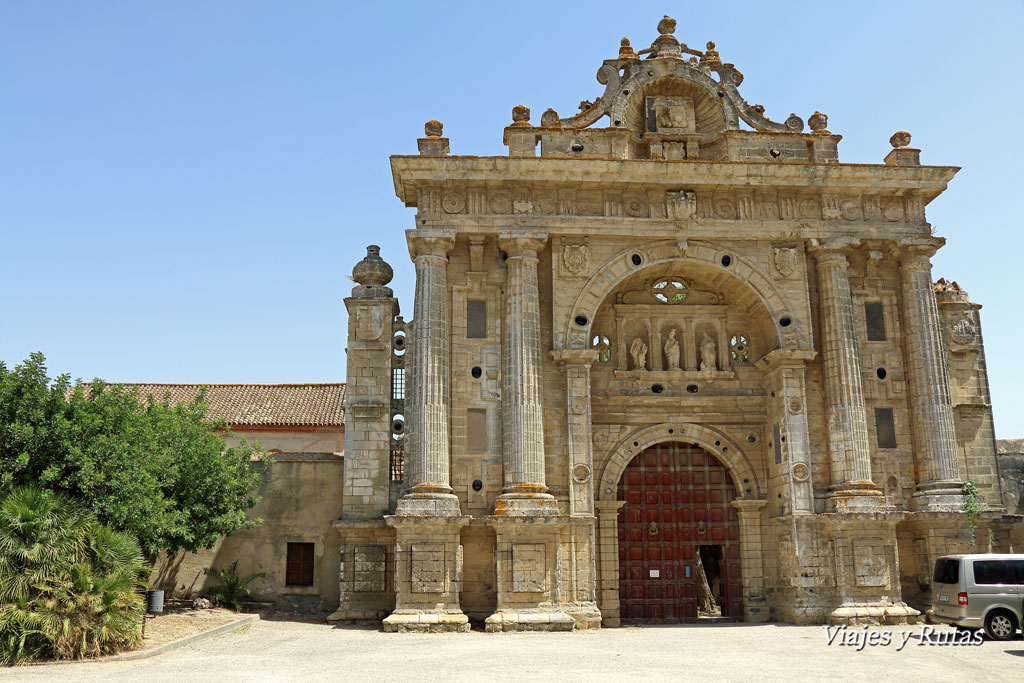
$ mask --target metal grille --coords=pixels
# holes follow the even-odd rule
[[[405,372],[404,368],[392,368],[392,400],[400,400],[404,399],[405,389]]]
[[[404,445],[405,439],[392,441],[390,453],[390,477],[391,481],[400,482],[404,480]]]

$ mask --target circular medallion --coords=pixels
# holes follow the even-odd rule
[[[492,194],[489,200],[489,206],[492,212],[498,214],[508,214],[511,210],[511,200],[510,195],[506,192],[498,192],[493,194]]]
[[[819,207],[817,201],[812,199],[805,199],[799,202],[799,213],[802,218],[820,218],[820,213]]]
[[[583,414],[586,409],[586,401],[582,398],[577,398],[572,401],[571,407],[573,414]]]
[[[809,476],[809,468],[805,463],[799,462],[793,465],[791,469],[792,475],[794,480],[800,482],[806,481]]]
[[[735,206],[729,199],[720,199],[715,202],[715,212],[718,217],[722,218],[731,219],[736,217],[736,211]]]
[[[841,214],[843,219],[848,220],[858,220],[862,218],[862,210],[859,202],[850,200],[842,203],[841,208]]]
[[[586,483],[591,478],[591,470],[589,466],[581,463],[574,466],[572,470],[572,479],[578,483]]]
[[[442,198],[442,207],[445,212],[451,214],[461,213],[465,208],[465,198],[460,193],[445,193]]]
[[[892,222],[899,221],[903,216],[903,207],[901,202],[893,201],[886,204],[883,210],[883,214],[885,219]]]
[[[802,402],[798,399],[793,399],[788,403],[788,408],[790,412],[796,414],[802,411]]]
[[[623,202],[623,208],[627,215],[634,217],[643,217],[646,215],[647,207],[646,203],[642,198],[633,196],[635,197],[626,197]]]

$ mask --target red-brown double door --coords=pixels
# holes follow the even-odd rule
[[[736,511],[730,504],[735,495],[729,472],[716,458],[699,446],[677,442],[664,442],[646,449],[629,463],[619,483],[618,498],[627,502],[619,514],[620,609],[622,618],[633,622],[670,623],[697,620],[696,559],[699,546],[718,546],[721,574],[719,588],[722,616],[742,619],[742,590],[739,554],[739,531]]]

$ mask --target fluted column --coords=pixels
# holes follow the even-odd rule
[[[449,321],[447,275],[448,255],[454,243],[454,230],[407,230],[410,254],[415,263],[416,278],[413,327],[410,352],[412,356],[411,385],[406,399],[409,409],[407,474],[411,486],[397,505],[396,515],[459,515],[459,503],[450,486],[450,451],[449,428],[450,397],[449,362]]]
[[[534,231],[499,234],[499,246],[507,255],[506,307],[503,334],[502,359],[502,403],[504,488],[495,505],[495,515],[551,515],[559,513],[554,498],[547,491],[545,479],[544,429],[542,395],[542,363],[539,290],[538,285],[538,253],[547,241],[547,233]]]
[[[830,496],[837,511],[879,507],[883,502],[882,494],[872,481],[867,419],[848,270],[848,261],[842,246],[827,246],[815,248],[822,320],[823,365],[826,394],[831,477]]]
[[[932,280],[930,259],[938,244],[904,246],[901,261],[901,281],[905,321],[905,340],[911,403],[911,419],[918,476],[916,492],[910,501],[913,509],[961,509],[963,484],[960,478],[960,466],[944,351],[941,342],[941,325]]]

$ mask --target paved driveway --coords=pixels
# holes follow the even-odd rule
[[[80,663],[0,670],[0,679],[19,681],[92,681],[103,683],[126,681],[184,683],[191,681],[264,681],[547,680],[570,681],[617,680],[747,680],[754,681],[831,680],[883,682],[900,678],[909,681],[1024,681],[1024,640],[966,645],[921,645],[921,626],[888,628],[890,644],[867,645],[859,652],[856,645],[838,646],[842,633],[828,646],[825,628],[781,625],[724,625],[623,628],[569,633],[482,634],[386,634],[372,629],[286,621],[262,621],[238,631],[155,657],[134,662]],[[932,640],[955,633],[940,626]],[[900,630],[911,634],[901,650]]]

